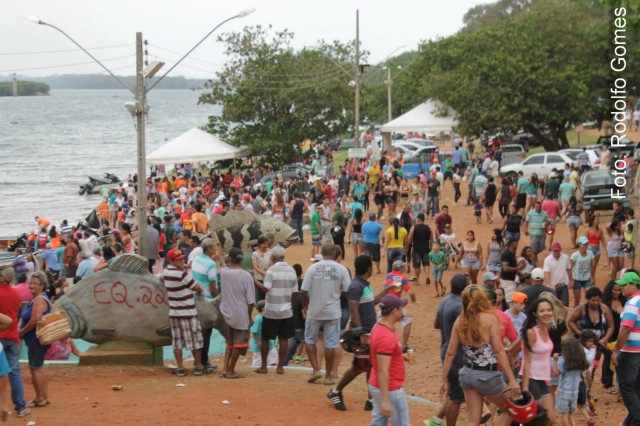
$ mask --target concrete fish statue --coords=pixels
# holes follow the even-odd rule
[[[231,248],[239,248],[244,252],[251,252],[256,248],[258,238],[269,233],[274,235],[276,243],[285,248],[298,241],[298,237],[295,230],[285,223],[279,220],[269,216],[260,216],[248,210],[240,211],[233,210],[228,212],[225,216],[217,215],[212,215],[210,222],[210,232],[214,239],[217,238],[225,252],[228,253]]]
[[[54,308],[65,311],[72,331],[70,337],[83,339],[93,343],[101,343],[109,341],[144,342],[154,346],[164,346],[171,345],[171,337],[167,291],[160,279],[148,272],[148,263],[146,259],[137,255],[124,254],[116,258],[108,268],[84,278],[67,293],[55,302]],[[196,307],[202,328],[215,328],[222,332],[224,325],[223,317],[219,310],[220,298],[208,299],[201,295],[195,294]]]

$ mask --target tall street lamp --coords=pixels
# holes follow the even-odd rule
[[[222,21],[207,34],[149,88],[145,88],[145,79],[153,77],[159,70],[163,63],[152,63],[144,70],[142,32],[136,32],[136,87],[135,91],[120,79],[103,64],[70,36],[58,27],[32,16],[25,17],[30,21],[53,28],[62,34],[77,46],[105,70],[124,87],[135,95],[135,101],[125,103],[125,107],[136,119],[137,145],[137,191],[138,209],[137,213],[138,243],[139,255],[147,257],[147,211],[146,188],[146,163],[145,140],[145,126],[144,117],[150,108],[146,101],[146,94],[156,86],[162,80],[194,50],[222,25],[236,18],[244,18],[256,10],[252,8],[243,10],[236,15]]]
[[[388,122],[392,121],[392,85],[391,72],[391,68],[390,66],[386,66],[382,69],[387,71],[387,77],[386,82],[387,86],[388,106]],[[396,69],[400,69],[402,68],[399,64]]]

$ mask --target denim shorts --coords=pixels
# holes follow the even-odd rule
[[[621,248],[609,247],[607,247],[607,253],[609,258],[622,258],[624,257],[624,253]]]
[[[479,259],[472,261],[462,259],[460,263],[462,267],[467,267],[476,270],[480,270],[481,268],[480,260]]]
[[[403,387],[397,389],[389,392],[389,398],[392,408],[391,415],[389,418],[382,416],[381,411],[382,394],[380,389],[368,384],[369,392],[373,401],[373,408],[370,426],[385,426],[390,424],[393,425],[403,426],[411,424],[409,413],[407,398]]]
[[[519,241],[520,239],[520,232],[513,232],[505,231],[505,240],[507,241],[512,240]]]
[[[322,243],[322,234],[318,233],[319,234],[312,234],[312,247],[321,247]]]
[[[575,413],[577,406],[577,395],[573,396],[562,393],[558,393],[556,400],[555,409],[560,413]]]
[[[575,280],[574,278],[573,290],[578,291],[582,289],[583,288],[586,290],[593,286],[591,280]]]
[[[459,378],[460,384],[463,390],[475,390],[485,396],[490,397],[502,393],[506,385],[503,379],[502,373],[499,371],[491,371],[475,370],[465,366],[459,370]]]
[[[351,239],[351,243],[354,245],[360,244],[361,246],[363,243],[363,237],[361,233],[353,233]]]
[[[50,346],[48,345],[44,346],[37,344],[33,346],[28,346],[28,363],[30,368],[39,368],[43,367],[46,354]]]
[[[543,236],[531,236],[530,240],[533,253],[537,254],[545,250],[545,242],[546,238],[543,234]]]
[[[413,267],[415,268],[419,268],[422,266],[429,266],[429,252],[421,252],[415,249],[415,247],[414,247],[411,254]]]
[[[328,320],[317,320],[307,319],[305,323],[305,344],[316,344],[321,326],[323,329],[324,343],[326,348],[332,349],[338,347],[340,338],[340,319]]]
[[[580,216],[577,216],[573,215],[575,216],[570,216],[567,218],[567,222],[566,222],[568,226],[578,228],[582,223]]]
[[[590,245],[586,248],[594,255],[594,257],[599,255],[601,251],[599,246],[594,246]]]
[[[487,265],[487,269],[488,271],[497,272],[501,272],[502,268],[502,266],[500,262],[488,262]]]
[[[433,271],[433,276],[434,282],[442,282],[443,274],[443,269],[438,269],[434,268]]]

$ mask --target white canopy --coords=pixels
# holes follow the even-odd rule
[[[430,99],[406,113],[383,125],[382,132],[386,133],[404,131],[431,132],[450,131],[453,127],[457,125],[457,121],[451,117],[439,117],[435,115],[436,111],[442,105],[439,103]]]
[[[239,158],[246,155],[246,149],[234,147],[222,141],[216,136],[206,132],[197,128],[193,128],[181,135],[165,144],[147,156],[146,160],[148,164],[168,164],[192,162],[214,161]]]

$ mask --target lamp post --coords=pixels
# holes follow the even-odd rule
[[[237,14],[220,22],[181,58],[149,88],[145,89],[145,78],[151,78],[162,67],[161,63],[151,64],[148,70],[144,70],[142,33],[136,32],[136,87],[135,91],[115,75],[102,63],[64,31],[57,27],[32,16],[25,17],[26,19],[35,23],[51,27],[62,34],[77,46],[135,96],[135,101],[125,103],[125,107],[136,119],[137,145],[137,191],[136,195],[138,203],[137,219],[138,235],[138,251],[140,255],[146,257],[147,253],[147,211],[146,188],[146,175],[145,124],[144,117],[150,108],[146,103],[146,94],[151,90],[162,80],[194,50],[221,26],[227,22],[237,18],[244,18],[256,10],[252,8],[243,10]]]
[[[392,90],[391,67],[387,66],[386,66],[382,68],[387,70],[387,77],[386,82],[387,86],[388,106],[388,121],[390,122],[392,119]],[[402,67],[398,65],[397,68],[401,70]]]

